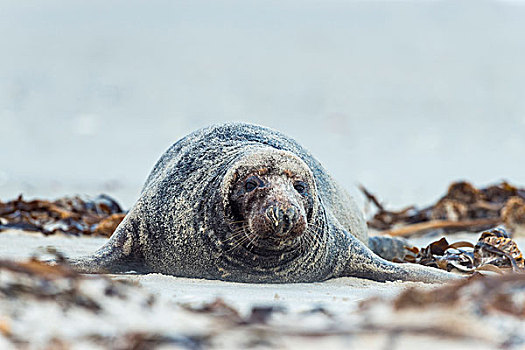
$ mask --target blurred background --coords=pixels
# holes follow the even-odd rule
[[[292,136],[309,149],[343,185],[360,198],[355,185],[362,183],[393,207],[434,202],[453,180],[466,179],[482,186],[504,179],[520,185],[525,185],[525,2],[446,1],[378,2],[285,0],[271,1],[138,1],[0,0],[0,199],[4,201],[23,193],[27,197],[55,197],[64,195],[109,193],[129,208],[135,200],[147,175],[163,151],[179,138],[199,127],[226,121],[247,121],[272,127]]]

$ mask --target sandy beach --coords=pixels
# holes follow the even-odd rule
[[[219,297],[244,311],[257,304],[263,305],[270,304],[281,305],[294,310],[305,310],[320,305],[336,311],[346,311],[354,309],[358,302],[377,293],[384,296],[394,296],[402,289],[414,285],[425,287],[425,284],[408,282],[404,283],[391,282],[382,283],[356,278],[348,278],[336,279],[320,283],[296,284],[250,284],[182,278],[157,274],[148,275],[132,275],[115,277],[119,279],[125,278],[144,286],[146,290],[156,295],[161,295],[180,303],[193,302],[202,303]],[[14,230],[0,233],[0,258],[6,258],[20,260],[28,258],[39,251],[44,251],[48,247],[53,247],[71,257],[87,255],[93,252],[107,240],[103,238],[68,237],[48,237],[35,233]]]
[[[83,303],[62,301],[58,290],[67,289],[68,281],[48,280],[57,296],[48,300],[30,294],[31,288],[39,289],[42,282],[37,279],[22,281],[21,277],[4,270],[0,274],[0,286],[4,291],[15,284],[26,285],[26,294],[17,294],[0,300],[0,346],[4,349],[28,348],[33,349],[55,348],[76,349],[99,348],[160,348],[164,349],[243,348],[315,349],[320,348],[418,349],[422,346],[431,349],[449,348],[480,349],[498,348],[511,341],[510,348],[521,348],[525,337],[523,319],[501,312],[480,313],[474,297],[471,305],[467,302],[413,307],[399,310],[391,302],[406,290],[431,291],[443,286],[409,282],[392,282],[382,283],[356,278],[340,278],[318,283],[302,284],[252,284],[182,278],[157,274],[139,275],[110,275],[106,277],[92,276],[75,282],[75,293],[82,296]],[[0,233],[0,259],[22,261],[34,255],[44,258],[46,249],[52,247],[72,257],[90,253],[104,243],[105,239],[54,235],[47,237],[37,233],[13,230]],[[449,237],[450,240],[474,240],[475,234],[462,234]],[[86,299],[98,305],[95,311],[86,306]],[[434,239],[427,237],[416,240],[419,245]],[[521,248],[525,242],[519,240]]]

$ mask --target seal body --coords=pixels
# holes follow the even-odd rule
[[[453,274],[418,265],[393,263],[383,259],[370,250],[365,221],[350,195],[336,183],[315,158],[294,140],[274,130],[250,124],[233,123],[213,126],[196,131],[173,144],[159,159],[148,178],[138,200],[107,243],[91,256],[70,261],[77,270],[87,273],[160,273],[178,276],[244,282],[270,282],[274,283],[323,281],[334,277],[355,276],[381,281],[402,280],[437,282],[455,278]],[[371,246],[378,252],[381,246],[376,239]]]

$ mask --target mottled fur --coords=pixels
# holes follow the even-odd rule
[[[365,222],[352,198],[327,173],[318,161],[294,140],[274,130],[254,125],[235,123],[214,126],[198,130],[175,143],[162,155],[149,176],[138,200],[108,242],[92,256],[70,261],[75,268],[85,273],[119,273],[133,271],[140,273],[154,272],[178,276],[245,282],[314,282],[342,276],[356,276],[380,281],[401,280],[436,282],[454,278],[453,274],[417,265],[392,263],[379,257],[368,248],[368,238]],[[308,220],[308,230],[291,245],[271,254],[262,254],[241,244],[236,246],[229,197],[233,184],[246,173],[259,170],[266,175],[268,171],[299,174],[309,182],[312,205]],[[375,240],[372,246],[380,251],[380,240]]]

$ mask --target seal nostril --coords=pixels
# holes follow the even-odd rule
[[[284,212],[281,208],[277,207],[275,207],[275,211],[277,220],[280,222],[282,221],[284,216]]]
[[[286,209],[286,210],[283,214],[283,218],[282,223],[283,221],[283,227],[282,229],[283,233],[287,233],[291,230],[294,225],[296,217],[296,211],[294,207],[290,207]]]
[[[288,219],[289,222],[293,222],[295,220],[296,216],[296,211],[294,207],[290,207],[286,210],[286,214],[285,214]]]
[[[266,209],[265,214],[266,216],[269,220],[271,224],[274,228],[278,228],[280,225],[282,221],[284,213],[281,209],[275,206],[271,206]]]
[[[265,210],[264,214],[269,225],[269,226],[275,235],[282,236],[289,233],[294,226],[297,220],[298,212],[295,207],[292,206],[283,208],[277,205],[271,205]]]

